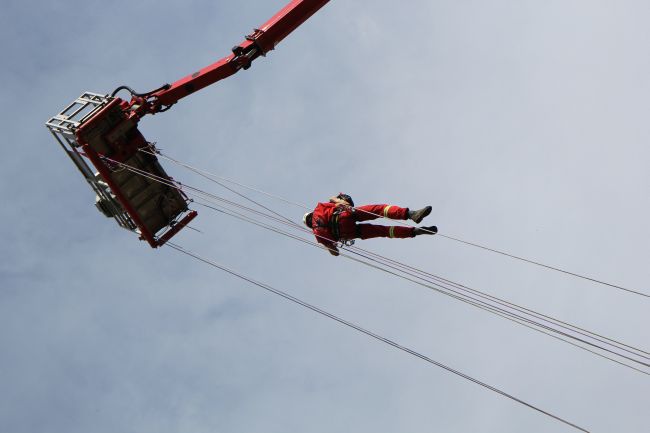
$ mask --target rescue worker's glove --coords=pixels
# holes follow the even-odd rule
[[[350,195],[342,193],[338,193],[340,194],[336,197],[347,202],[350,206],[354,207],[354,203],[353,200]]]

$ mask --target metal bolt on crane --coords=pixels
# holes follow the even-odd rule
[[[109,95],[86,92],[45,123],[47,127],[87,181],[96,196],[96,206],[105,216],[114,218],[121,227],[136,233],[154,249],[163,245],[197,216],[197,212],[188,208],[190,199],[175,186],[174,182],[161,166],[155,154],[155,146],[146,140],[138,128],[139,121],[143,116],[167,111],[182,98],[250,67],[254,60],[265,55],[330,0],[293,0],[233,48],[231,54],[171,84],[166,84],[148,93],[138,93],[126,86],[121,86]],[[131,99],[127,101],[116,96],[123,89],[130,93]]]

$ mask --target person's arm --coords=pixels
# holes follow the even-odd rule
[[[331,234],[326,230],[314,230],[315,235],[318,243],[322,244],[333,256],[339,256],[339,251],[335,242],[331,240]]]

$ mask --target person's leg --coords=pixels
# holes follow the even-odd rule
[[[408,219],[409,212],[408,208],[404,208],[397,206],[385,204],[374,204],[370,205],[357,206],[354,213],[356,221],[366,221],[381,218],[386,218],[400,220],[404,220]]]
[[[367,239],[380,237],[395,238],[409,238],[413,237],[415,228],[411,227],[397,226],[388,226],[368,224],[357,224],[356,228],[357,230],[357,238],[362,239]]]

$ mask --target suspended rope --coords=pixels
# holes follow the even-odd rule
[[[502,251],[484,246],[447,235],[443,234],[440,236],[448,239],[495,253],[521,261],[555,271],[606,286],[648,298],[650,298],[650,295],[643,292],[631,289],[618,285],[610,283],[590,277],[552,266]]]
[[[382,260],[370,258],[352,249],[352,253],[379,264],[375,265],[349,256],[345,257],[361,263],[431,289],[484,310],[560,340],[587,351],[598,356],[648,375],[649,373],[628,364],[612,358],[583,346],[583,344],[644,366],[649,367],[648,363],[621,353],[617,350],[624,351],[641,358],[650,359],[642,354],[647,352],[602,336],[516,305],[472,289],[468,291],[481,294],[478,298],[464,293],[459,293],[456,288],[467,291],[466,287],[441,278],[431,274],[438,282],[428,280],[422,277],[423,271],[416,270],[412,272],[405,271],[409,266],[402,264],[398,267],[385,262],[400,263],[369,252]],[[275,217],[184,184],[184,188],[200,193],[204,200],[215,202],[220,206],[225,204],[275,221],[299,229],[304,232],[311,232],[283,216],[264,207],[268,211],[274,212]],[[306,241],[301,238],[260,223],[248,218],[237,212],[225,212],[217,207],[202,204],[207,207],[244,220],[292,238],[321,247],[314,241]],[[121,164],[125,168],[176,188],[181,188],[180,184],[150,174],[141,170]],[[542,317],[545,322],[554,321],[550,324],[560,328],[581,334],[595,341],[589,341],[535,320]],[[496,305],[486,302],[486,299],[497,300]],[[391,268],[407,275],[401,275],[384,267]],[[619,346],[631,348],[633,352]],[[259,204],[253,200],[248,199],[254,203]]]
[[[446,235],[442,233],[438,232],[438,236],[447,239],[494,253],[567,275],[582,279],[644,297],[650,298],[650,294],[637,290],[632,289],[574,272],[540,262],[500,250],[492,248],[476,243],[467,241],[454,236]],[[206,178],[215,181],[218,179],[267,196],[301,208],[307,210],[312,210],[308,206],[298,203],[289,200],[246,185],[232,180],[189,165],[162,153],[158,152],[159,156]],[[395,220],[400,224],[408,226],[416,226],[407,222]],[[356,210],[377,216],[382,216],[360,209]],[[143,152],[150,153],[144,149]]]
[[[614,358],[610,357],[570,340],[574,340],[631,361],[646,367],[650,367],[648,363],[624,355],[606,347],[588,341],[539,323],[531,319],[494,306],[471,297],[464,296],[453,291],[449,291],[443,287],[416,280],[382,267],[342,253],[341,257],[346,258],[422,286],[501,317],[530,329],[544,334],[605,359],[626,367],[646,375],[650,375],[648,372]],[[235,211],[222,209],[203,203],[197,202],[195,203],[207,208],[239,219],[277,233],[297,240],[315,247],[324,249],[325,247],[313,241],[308,240],[255,220]],[[637,353],[638,357],[649,358]],[[644,351],[634,348],[640,352]],[[356,253],[356,255],[364,256]]]
[[[390,346],[407,353],[419,359],[436,366],[498,394],[569,426],[579,431],[588,432],[588,430],[523,400],[496,387],[488,384],[460,371],[433,359],[421,353],[395,342],[374,332],[368,330],[354,323],[341,318],[318,307],[308,303],[285,292],[271,286],[228,268],[216,262],[200,256],[192,251],[187,250],[176,244],[170,242],[166,244],[175,250],[254,285],[310,310]]]

